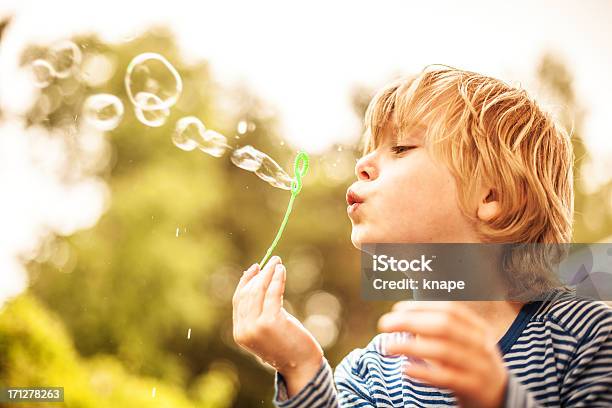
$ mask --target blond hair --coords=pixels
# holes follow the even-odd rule
[[[567,254],[573,226],[573,166],[574,156],[570,137],[524,90],[512,87],[497,79],[471,72],[448,67],[438,68],[427,67],[420,74],[395,81],[378,92],[369,104],[366,114],[366,136],[364,154],[376,149],[382,142],[385,125],[394,126],[394,138],[400,140],[414,129],[424,128],[425,147],[447,166],[456,179],[459,205],[464,215],[471,219],[484,242],[513,244],[504,250],[501,261],[509,299],[524,300],[540,299],[560,284],[554,268]],[[500,215],[487,222],[481,222],[469,209],[479,188],[492,186],[500,205]]]
[[[465,215],[474,221],[484,242],[541,243],[567,243],[571,241],[573,216],[573,152],[570,136],[554,122],[550,114],[543,112],[532,98],[524,90],[510,86],[500,80],[472,72],[446,67],[428,67],[418,75],[398,80],[381,89],[371,101],[366,112],[366,135],[364,155],[375,149],[381,142],[384,126],[393,125],[399,140],[417,125],[425,128],[425,146],[447,165],[457,180],[460,207]],[[479,222],[474,214],[467,210],[482,184],[494,187],[501,209],[499,216],[488,222]]]

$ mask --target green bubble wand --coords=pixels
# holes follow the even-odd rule
[[[275,238],[270,246],[261,262],[259,264],[261,269],[278,243],[286,225],[291,212],[294,200],[301,190],[302,186],[302,177],[304,177],[309,167],[309,157],[306,152],[300,151],[297,155],[294,162],[294,178],[291,183],[291,196],[282,222]]]

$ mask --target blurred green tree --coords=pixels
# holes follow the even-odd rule
[[[233,147],[250,144],[272,156],[290,173],[295,153],[277,133],[274,112],[243,87],[222,89],[212,80],[206,62],[184,62],[170,33],[155,28],[146,35],[122,44],[104,44],[94,37],[76,38],[86,59],[98,54],[108,58],[116,69],[108,81],[93,86],[78,76],[57,80],[43,90],[27,117],[30,124],[46,127],[72,147],[65,177],[67,184],[79,177],[101,177],[110,188],[111,197],[107,210],[95,226],[68,237],[55,236],[45,245],[48,252],[65,254],[59,262],[55,256],[41,256],[29,264],[31,292],[63,320],[79,353],[84,356],[114,355],[130,373],[152,376],[189,390],[212,367],[222,366],[216,377],[223,384],[236,372],[240,386],[232,397],[239,407],[268,405],[273,391],[272,372],[235,346],[231,332],[231,295],[243,269],[260,260],[277,231],[289,198],[289,192],[271,187],[255,176],[234,166],[227,157],[214,158],[198,151],[184,153],[169,141],[175,121],[182,116],[194,115],[202,119],[206,126],[225,134]],[[288,305],[299,318],[307,319],[306,303],[321,287],[341,301],[342,313],[335,323],[340,337],[329,342],[328,357],[334,363],[353,348],[368,341],[375,330],[376,307],[365,310],[358,296],[358,253],[350,244],[350,224],[345,214],[344,192],[351,177],[356,152],[336,147],[327,154],[312,157],[310,170],[286,231],[276,250],[289,266]],[[123,76],[130,59],[142,52],[159,52],[175,65],[184,80],[184,91],[165,126],[149,129],[136,119],[124,91]],[[126,112],[120,126],[107,134],[111,152],[105,165],[83,166],[79,142],[81,105],[86,96],[100,92],[115,94],[125,103]],[[45,49],[33,47],[23,55],[23,64],[44,55]],[[240,135],[234,130],[241,119],[252,124],[246,134]],[[209,388],[215,383],[206,379]]]
[[[189,399],[181,387],[162,382],[155,378],[129,374],[116,359],[108,356],[99,356],[85,361],[78,355],[60,319],[45,309],[36,299],[29,295],[21,295],[5,305],[0,316],[0,383],[12,385],[38,387],[60,386],[64,388],[64,407],[106,407],[110,406],[129,407],[136,406],[190,408],[207,408],[227,406],[231,403],[235,381],[230,375],[228,382],[226,368],[218,366],[198,378],[191,391],[193,398]],[[37,403],[42,407],[55,407],[58,403]],[[210,392],[212,384],[215,392]]]
[[[231,329],[231,296],[242,270],[261,259],[276,232],[289,199],[289,192],[276,189],[233,165],[227,156],[217,159],[197,151],[184,153],[169,141],[176,119],[190,114],[201,118],[206,126],[225,134],[234,148],[248,143],[269,154],[291,173],[295,151],[281,141],[274,112],[244,87],[222,88],[212,78],[207,63],[184,58],[170,33],[157,27],[141,37],[123,43],[107,44],[94,37],[75,38],[87,59],[100,54],[115,68],[108,80],[95,84],[80,76],[55,80],[39,97],[27,117],[29,124],[46,127],[70,146],[70,159],[63,172],[67,184],[80,177],[100,177],[111,190],[107,209],[95,226],[68,237],[54,236],[40,249],[42,255],[28,265],[31,285],[28,295],[5,309],[2,315],[16,317],[27,313],[34,322],[20,331],[6,319],[0,336],[0,380],[13,385],[43,383],[44,377],[36,378],[20,370],[28,365],[43,373],[63,373],[57,379],[71,385],[102,369],[120,389],[114,406],[136,406],[126,393],[128,383],[144,381],[138,388],[150,398],[150,386],[171,390],[176,401],[168,405],[267,407],[273,392],[272,371],[233,345]],[[323,290],[340,302],[341,312],[334,322],[338,337],[329,342],[325,352],[333,366],[352,349],[365,345],[376,333],[376,320],[391,304],[364,302],[359,297],[359,252],[350,244],[350,225],[345,212],[344,191],[354,178],[353,169],[358,150],[336,145],[326,153],[311,157],[311,167],[284,235],[276,250],[288,267],[287,308],[304,322],[313,312],[313,298]],[[159,52],[175,65],[184,80],[184,92],[164,126],[150,129],[137,120],[126,97],[123,81],[128,62],[141,52]],[[107,134],[109,152],[94,165],[84,165],[79,118],[84,97],[101,91],[119,96],[127,109],[120,126]],[[545,58],[540,66],[541,81],[572,103],[569,110],[578,110],[564,66]],[[21,342],[41,330],[39,338],[61,338],[57,357],[70,363],[61,368],[34,349],[19,349]],[[355,111],[361,119],[372,91],[362,87],[354,92]],[[603,233],[584,230],[584,220],[577,218],[576,237],[583,242]],[[24,64],[44,54],[44,49],[35,46],[22,55]],[[586,211],[591,195],[577,192],[576,210]],[[238,121],[245,120],[253,124],[245,135],[235,133]],[[575,149],[579,158],[586,154],[576,127]],[[100,389],[84,386],[84,402]],[[104,401],[74,406],[109,406]]]
[[[611,206],[612,188],[612,178],[607,177],[606,181],[598,185],[592,190],[586,187],[590,184],[588,178],[595,176],[590,165],[593,159],[586,147],[583,136],[584,110],[577,99],[572,75],[561,59],[553,54],[548,53],[541,58],[537,71],[539,81],[556,103],[563,108],[560,112],[559,118],[567,130],[572,132],[572,139],[575,156],[574,176],[575,208],[574,241],[586,243],[612,239],[612,210]]]

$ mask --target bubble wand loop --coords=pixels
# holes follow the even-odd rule
[[[291,195],[284,218],[280,226],[276,236],[266,253],[266,254],[259,264],[261,269],[267,260],[276,246],[283,232],[291,212],[294,200],[301,190],[302,186],[302,178],[307,172],[309,164],[309,157],[306,152],[300,151],[297,155],[294,162],[294,178],[291,184]]]

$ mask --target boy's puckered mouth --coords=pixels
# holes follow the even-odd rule
[[[358,195],[350,188],[347,191],[346,195],[346,199],[347,205],[351,206],[352,205],[358,203],[360,203],[359,204],[363,202],[363,199]]]

